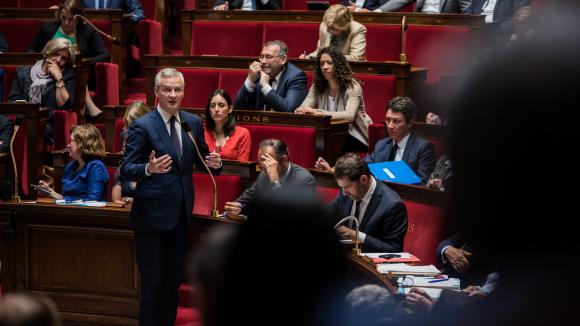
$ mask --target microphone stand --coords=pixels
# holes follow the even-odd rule
[[[193,143],[197,153],[204,167],[208,173],[213,185],[213,208],[210,215],[213,218],[219,218],[219,213],[217,209],[217,185],[213,176],[201,153],[193,136],[192,131],[189,125],[184,121],[181,124],[183,129],[187,134]]]
[[[14,131],[11,137],[10,142],[10,152],[12,160],[13,167],[14,173],[14,194],[12,197],[12,201],[18,203],[20,203],[21,200],[19,195],[19,191],[18,172],[14,154],[14,148],[13,144],[21,123],[21,119],[17,117],[15,121]]]
[[[78,54],[78,41],[77,34],[76,19],[79,18],[88,24],[92,27],[100,34],[116,45],[121,45],[121,42],[115,37],[102,31],[93,24],[90,20],[85,17],[81,15],[78,14],[73,16],[73,20],[75,21],[74,28],[74,32],[75,42],[73,46],[75,51],[75,54]]]
[[[399,57],[400,64],[401,63],[407,63],[407,57],[405,52],[406,50],[406,33],[408,26],[406,20],[406,16],[403,16],[401,24],[401,53]]]
[[[358,255],[362,254],[361,253],[361,249],[359,247],[359,242],[358,238],[359,232],[359,225],[358,218],[352,215],[350,215],[340,220],[334,227],[335,229],[340,225],[346,221],[354,221],[356,234],[355,235],[355,245],[353,249],[353,254]]]

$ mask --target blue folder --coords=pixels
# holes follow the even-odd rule
[[[376,178],[382,181],[386,181],[395,182],[403,184],[421,184],[421,180],[413,170],[403,161],[390,161],[388,162],[372,163],[368,165],[371,172]]]

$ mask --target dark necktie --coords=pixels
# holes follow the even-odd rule
[[[391,151],[387,160],[388,161],[394,161],[396,156],[397,151],[399,147],[398,146],[395,142]]]
[[[361,220],[359,219],[360,209],[360,200],[356,200],[358,201],[354,201],[353,204],[355,206],[355,210],[353,215],[357,220]],[[354,225],[354,221],[350,220],[352,221],[349,221],[349,227],[352,229],[354,229],[355,223]]]
[[[173,146],[177,154],[178,161],[178,165],[182,164],[181,163],[181,149],[177,132],[177,129],[175,125],[176,121],[176,117],[172,116],[170,119],[170,134]]]

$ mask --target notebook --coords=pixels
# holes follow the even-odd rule
[[[368,165],[371,172],[378,180],[385,181],[395,182],[403,184],[421,184],[421,180],[413,170],[403,161],[390,161],[388,162],[372,163]]]

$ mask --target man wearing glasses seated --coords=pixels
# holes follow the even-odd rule
[[[292,64],[288,62],[288,47],[283,41],[275,40],[264,44],[262,51],[259,57],[259,61],[252,62],[249,67],[248,75],[237,95],[234,105],[235,109],[255,109],[259,110],[272,109],[279,112],[293,112],[302,102],[307,95],[306,78],[304,71]]]

